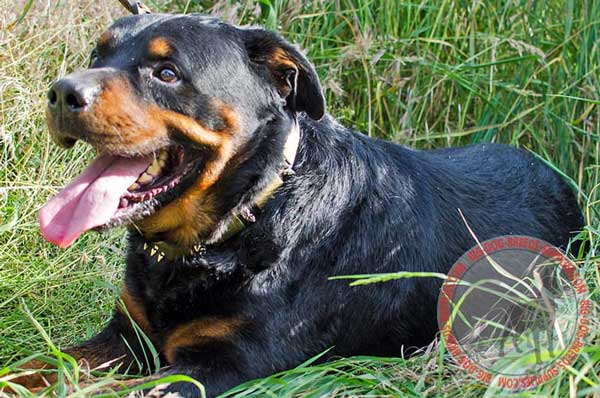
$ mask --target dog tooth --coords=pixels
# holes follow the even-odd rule
[[[140,185],[135,182],[131,184],[128,188],[129,191],[134,191],[140,188]]]
[[[164,163],[162,164],[158,161],[156,160],[147,168],[146,173],[152,175],[152,176],[156,176],[161,170]]]
[[[143,245],[143,250],[147,250],[148,248],[148,244],[145,242]]]
[[[166,149],[162,149],[158,157],[160,161],[166,161],[168,157],[168,150]]]
[[[150,255],[153,256],[155,255],[158,249],[156,245],[153,245],[150,251]]]
[[[163,252],[159,252],[157,256],[157,262],[161,262],[164,257],[164,253]]]
[[[141,184],[146,184],[150,183],[153,179],[153,176],[150,175],[146,172],[145,172],[138,178],[137,182]]]

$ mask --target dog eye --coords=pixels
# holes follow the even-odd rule
[[[98,58],[98,53],[96,49],[94,49],[91,53],[89,59],[89,65],[87,66],[92,66]]]
[[[156,76],[157,77],[162,81],[168,83],[173,83],[177,81],[179,79],[177,74],[175,70],[171,67],[162,67],[157,71]]]

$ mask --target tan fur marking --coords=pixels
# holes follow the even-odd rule
[[[157,37],[152,39],[149,43],[148,48],[149,56],[155,58],[164,58],[168,57],[171,53],[172,49],[171,45],[167,39],[163,37]]]
[[[192,187],[187,190],[182,196],[176,199],[152,215],[135,223],[147,239],[152,240],[154,235],[164,232],[168,237],[168,242],[186,248],[190,248],[193,244],[197,242],[198,236],[211,230],[217,221],[216,206],[216,195],[199,190]]]
[[[165,123],[153,113],[150,105],[142,101],[133,93],[128,81],[123,78],[116,78],[105,83],[105,87],[95,100],[92,108],[89,112],[83,113],[79,116],[87,131],[85,138],[89,143],[106,153],[131,154],[147,153],[149,149],[167,145],[169,141],[168,133]]]
[[[119,302],[117,306],[117,310],[124,314],[125,316],[129,315],[137,324],[147,336],[152,336],[152,329],[149,321],[146,314],[146,310],[142,303],[128,292],[127,287],[123,285],[120,296],[126,309],[122,308],[122,304]]]
[[[281,48],[277,47],[271,54],[267,62],[272,64],[289,68],[298,68],[298,64]]]
[[[114,35],[109,31],[105,31],[100,37],[97,42],[97,47],[104,48],[109,47],[110,43],[114,39]]]
[[[227,340],[232,338],[243,322],[237,318],[224,319],[212,318],[208,318],[194,321],[176,328],[168,337],[163,351],[169,363],[174,363],[176,351],[181,348],[198,346],[209,343],[214,340]]]

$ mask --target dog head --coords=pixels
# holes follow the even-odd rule
[[[89,167],[40,211],[40,222],[44,236],[59,246],[68,246],[82,233],[88,230],[126,224],[134,225],[150,240],[168,240],[180,245],[190,245],[209,234],[223,215],[236,206],[276,172],[283,159],[283,150],[289,133],[295,125],[297,113],[303,112],[313,119],[320,119],[325,113],[325,102],[316,72],[301,52],[275,33],[258,28],[239,28],[210,17],[195,15],[164,15],[152,14],[122,18],[101,35],[93,52],[89,69],[59,79],[48,92],[47,122],[53,138],[60,145],[68,148],[80,140],[94,147],[99,154]]]

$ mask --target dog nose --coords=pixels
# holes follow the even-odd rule
[[[52,86],[48,93],[48,104],[50,108],[56,108],[62,111],[75,112],[83,110],[87,107],[92,104],[95,98],[98,88],[97,84],[93,84],[73,78],[67,77],[59,80]]]

